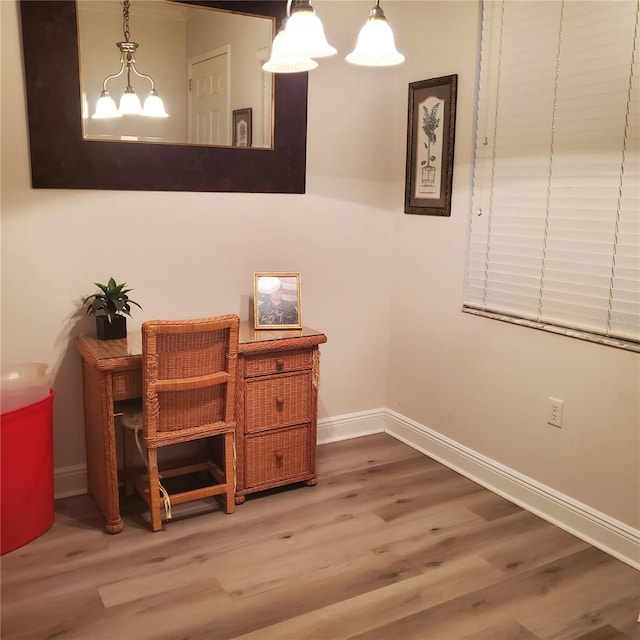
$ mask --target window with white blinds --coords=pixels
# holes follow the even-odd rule
[[[640,347],[640,109],[638,0],[598,1],[561,0],[539,1],[492,0],[484,3],[473,196],[464,298],[464,310],[555,330],[569,329],[571,334],[632,348]]]

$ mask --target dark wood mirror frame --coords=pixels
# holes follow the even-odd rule
[[[95,141],[83,139],[81,110],[76,5],[74,0],[21,0],[22,37],[27,98],[32,187],[37,188],[279,193],[305,193],[307,102],[308,74],[302,73],[275,76],[274,113],[274,149]],[[278,27],[286,12],[286,0],[253,2],[239,0],[223,2],[190,2],[199,5],[275,17]]]

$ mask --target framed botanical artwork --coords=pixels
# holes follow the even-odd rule
[[[252,143],[252,108],[245,108],[232,111],[232,142],[233,146],[244,147],[251,147]]]
[[[299,273],[281,272],[256,272],[254,276],[254,323],[255,329],[290,329],[301,328],[301,277]]]
[[[427,80],[409,83],[407,149],[405,191],[405,213],[412,214],[451,216],[451,205],[457,88],[457,75],[450,75]]]

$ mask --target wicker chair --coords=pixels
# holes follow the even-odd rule
[[[215,317],[177,321],[149,321],[142,324],[143,366],[143,398],[139,407],[124,412],[121,419],[124,429],[124,463],[126,479],[146,501],[150,510],[152,531],[162,529],[162,511],[164,506],[166,519],[171,519],[171,506],[212,496],[220,501],[226,513],[233,513],[235,506],[235,404],[234,400],[239,324],[236,314]],[[210,439],[199,443],[204,455],[177,463],[158,466],[158,449],[172,445],[204,439]],[[174,490],[169,486],[175,478],[195,474],[208,479],[204,486]],[[211,455],[216,443],[221,454],[217,456]],[[141,456],[135,454],[136,446]]]

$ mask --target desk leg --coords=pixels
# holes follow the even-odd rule
[[[108,533],[119,533],[124,528],[119,509],[119,502],[115,432],[113,412],[113,398],[111,372],[99,371],[83,361],[85,428],[86,443],[88,492],[92,495],[105,519],[105,528]]]

